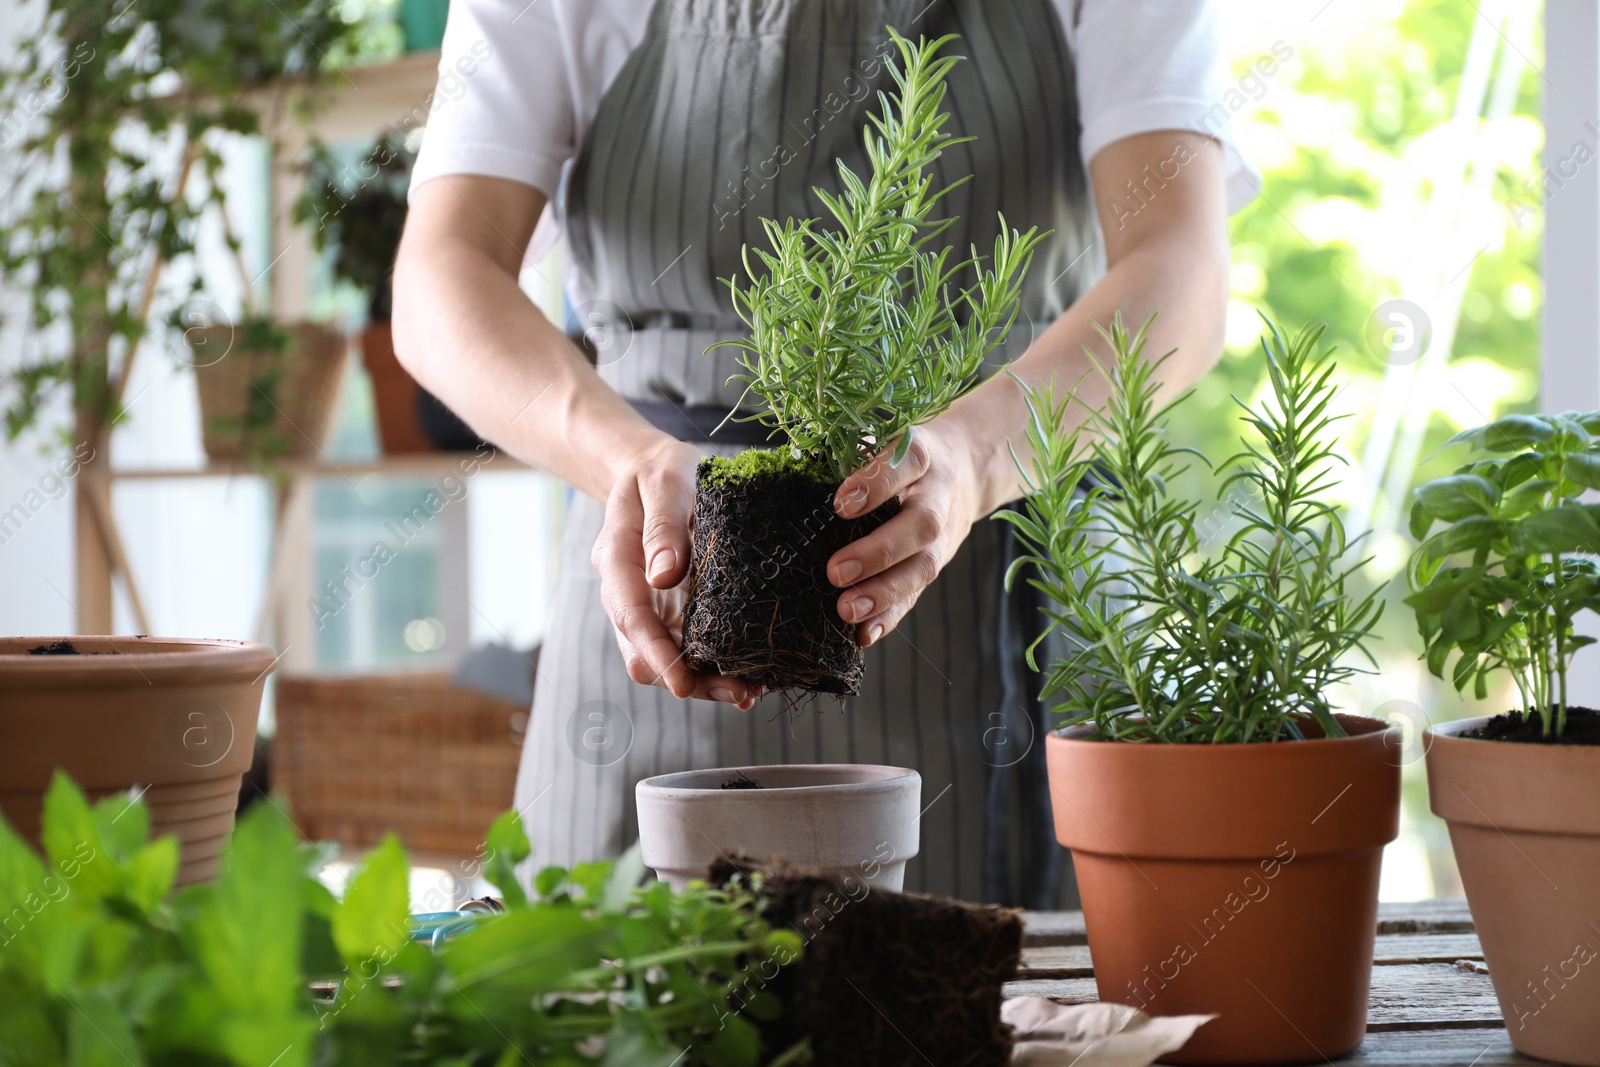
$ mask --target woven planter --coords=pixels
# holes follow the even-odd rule
[[[290,814],[306,837],[360,847],[377,843],[387,831],[395,831],[410,850],[444,856],[475,856],[493,819],[511,806],[528,709],[520,704],[452,685],[445,674],[404,674],[345,678],[282,677],[276,689],[277,733],[274,742],[274,785],[288,797]]]
[[[284,327],[291,339],[285,350],[245,347],[235,326],[223,325],[191,330],[188,335],[195,359],[205,453],[214,460],[292,458],[313,454],[326,443],[345,367],[346,339],[341,333],[319,324],[297,323]],[[252,408],[265,417],[257,425],[247,425]]]

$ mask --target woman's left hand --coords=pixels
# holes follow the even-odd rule
[[[857,641],[863,648],[876,642],[896,626],[959,548],[976,520],[982,517],[977,476],[971,461],[973,450],[963,425],[947,414],[915,429],[909,450],[898,467],[890,467],[893,442],[842,483],[833,499],[836,513],[847,519],[862,516],[899,494],[902,510],[879,528],[835,553],[826,570],[831,583],[842,589],[837,608],[844,621],[857,624]]]

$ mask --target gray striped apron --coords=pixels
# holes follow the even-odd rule
[[[1052,228],[1027,280],[1020,323],[992,365],[1013,358],[1091,282],[1089,195],[1081,159],[1072,59],[1050,0],[657,0],[643,39],[601,101],[589,137],[568,177],[563,205],[573,264],[594,299],[576,312],[579,322],[602,320],[612,329],[595,355],[602,379],[635,403],[693,411],[735,403],[733,350],[707,346],[743,331],[721,280],[742,273],[741,248],[764,239],[759,219],[820,216],[813,186],[838,190],[836,158],[867,175],[861,129],[879,90],[893,87],[881,60],[890,53],[887,24],[912,37],[960,34],[945,50],[968,57],[949,76],[950,131],[976,140],[953,148],[935,165],[941,185],[974,176],[943,203],[959,219],[942,238],[960,250],[992,248],[1001,211],[1012,226]],[[561,550],[560,572],[519,779],[517,802],[536,848],[529,868],[615,856],[636,838],[633,786],[641,777],[691,768],[766,763],[857,762],[909,766],[924,778],[921,852],[907,868],[908,889],[1032,906],[1053,904],[1060,870],[1043,781],[1042,717],[1013,649],[1039,629],[1039,615],[1002,594],[1002,573],[1013,547],[1004,525],[983,520],[896,630],[869,650],[861,695],[787,718],[775,696],[744,712],[631,682],[602,608],[588,556],[603,521],[602,503],[575,496]]]

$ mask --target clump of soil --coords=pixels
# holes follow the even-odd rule
[[[49,656],[64,655],[82,655],[69,640],[58,640],[34,647],[28,650],[29,655],[45,655]]]
[[[1462,733],[1461,737],[1520,743],[1579,745],[1600,745],[1600,712],[1586,708],[1568,707],[1564,734],[1546,737],[1543,732],[1543,717],[1540,712],[1525,713],[1519,710],[1497,715],[1482,726]]]
[[[745,453],[733,460],[710,458],[699,464],[689,591],[683,622],[684,659],[694,670],[715,672],[770,690],[852,695],[860,690],[864,658],[855,637],[856,626],[841,619],[836,606],[842,592],[828,581],[825,564],[836,551],[871,532],[899,511],[899,502],[893,499],[867,515],[850,521],[837,517],[832,503],[837,484],[821,467],[771,451]]]
[[[739,789],[763,789],[759,781],[739,772],[736,776],[723,782],[719,788],[724,790]]]
[[[929,896],[902,894],[869,886],[859,878],[792,869],[781,863],[759,864],[740,857],[712,864],[709,884],[725,886],[742,872],[759,871],[762,916],[775,926],[791,928],[807,941],[799,959],[782,967],[766,986],[785,1006],[779,1019],[763,1024],[767,1048],[786,1048],[809,1034],[814,1062],[839,1067],[925,1067],[927,1063],[1003,1067],[1010,1059],[1013,1035],[1000,1018],[1002,983],[1013,979],[1021,954],[1022,923],[1016,911]]]

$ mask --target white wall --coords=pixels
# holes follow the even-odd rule
[[[1600,410],[1600,164],[1589,162],[1570,176],[1560,174],[1561,186],[1552,188],[1546,200],[1542,275],[1545,286],[1541,410]],[[1579,142],[1593,147],[1600,127],[1600,9],[1593,0],[1547,0],[1545,10],[1545,58],[1544,109],[1546,166],[1553,166]],[[1578,655],[1570,682],[1575,703],[1600,708],[1600,648],[1592,647]],[[1586,632],[1600,637],[1600,622],[1590,613],[1583,624]]]

